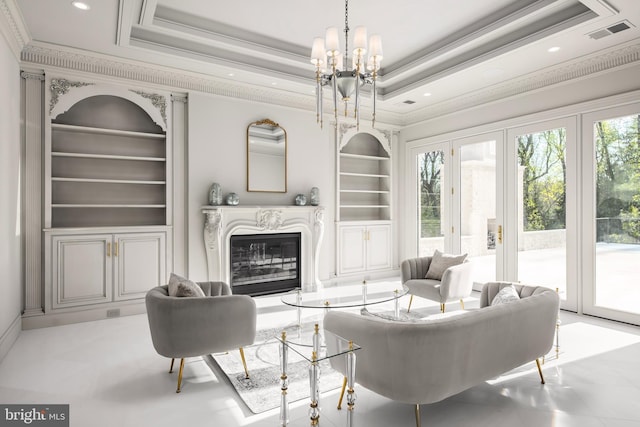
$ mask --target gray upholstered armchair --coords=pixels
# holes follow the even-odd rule
[[[401,275],[402,283],[408,287],[411,297],[407,311],[410,311],[413,296],[417,296],[439,302],[441,312],[445,312],[445,304],[450,301],[459,300],[464,310],[464,305],[463,298],[470,296],[472,289],[472,263],[467,262],[447,268],[442,275],[441,280],[429,279],[425,278],[433,257],[428,256],[404,260],[401,264]]]
[[[176,393],[180,392],[185,357],[194,357],[239,348],[247,379],[249,376],[242,347],[254,343],[256,331],[256,306],[253,299],[246,295],[232,295],[229,286],[222,282],[202,282],[197,284],[204,290],[205,297],[175,297],[169,296],[167,285],[153,288],[146,294],[146,305],[152,341],[155,349],[160,355],[171,358],[171,367],[169,372],[172,372],[175,357],[181,360]]]

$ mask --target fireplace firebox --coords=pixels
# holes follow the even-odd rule
[[[301,233],[277,233],[270,234],[232,235],[230,241],[230,266],[232,294],[262,295],[292,290],[301,286],[300,264],[301,258]]]

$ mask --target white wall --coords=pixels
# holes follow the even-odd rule
[[[22,276],[22,262],[20,192],[20,162],[21,158],[20,129],[20,69],[17,61],[4,38],[0,35],[0,95],[0,155],[0,271],[2,275],[0,282],[0,359],[2,359],[17,336],[20,327]]]
[[[209,186],[216,181],[222,186],[223,197],[231,191],[239,195],[241,205],[293,205],[296,194],[303,193],[309,198],[310,189],[316,185],[320,191],[320,205],[325,207],[325,233],[320,255],[319,276],[322,281],[332,277],[335,271],[335,229],[334,225],[335,203],[335,145],[333,141],[333,127],[327,126],[321,130],[315,120],[315,113],[289,108],[204,94],[195,92],[189,94],[188,114],[188,163],[187,167],[188,191],[188,274],[191,280],[207,280],[207,271],[203,235],[204,216],[199,208],[207,204]],[[287,133],[288,163],[288,193],[259,193],[246,191],[246,130],[249,123],[268,118],[283,126]]]

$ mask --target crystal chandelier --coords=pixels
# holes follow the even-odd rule
[[[330,86],[332,91],[335,122],[337,127],[338,117],[338,104],[339,98],[344,104],[345,117],[348,116],[348,105],[352,95],[354,95],[353,115],[355,119],[357,128],[359,131],[361,88],[364,84],[372,84],[373,111],[372,118],[372,127],[375,127],[376,103],[376,81],[383,55],[381,39],[380,35],[371,35],[367,47],[367,29],[363,25],[355,28],[353,43],[353,51],[349,53],[348,0],[345,0],[345,49],[342,55],[339,49],[339,32],[337,27],[327,27],[325,38],[316,37],[313,43],[311,57],[311,63],[316,66],[316,109],[317,121],[322,128],[323,122],[323,86]],[[353,56],[349,57],[352,52]]]

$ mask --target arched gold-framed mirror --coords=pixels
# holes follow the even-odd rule
[[[287,134],[285,129],[270,119],[265,119],[248,124],[247,129],[247,192],[277,192],[286,193],[287,189]]]

